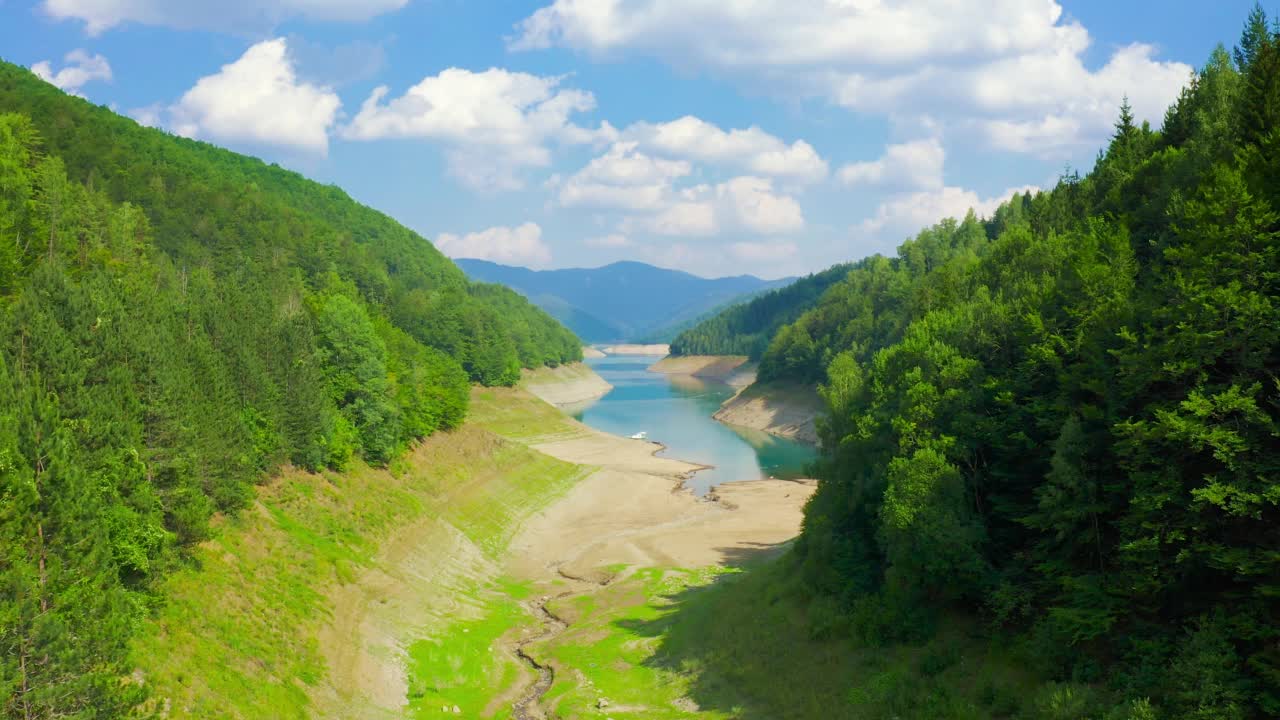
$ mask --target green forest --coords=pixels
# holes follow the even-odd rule
[[[824,271],[810,275],[779,289],[769,291],[744,303],[736,304],[681,331],[670,343],[670,354],[680,356],[705,355],[743,355],[758,361],[780,328],[797,320],[804,311],[813,306],[828,288],[846,277],[851,265],[837,265]]]
[[[810,503],[792,562],[805,587],[824,600],[812,631],[874,643],[926,640],[957,616],[982,618],[995,643],[1016,648],[1030,670],[1050,678],[1106,688],[1129,701],[1117,718],[1255,718],[1280,716],[1280,28],[1256,9],[1234,51],[1218,48],[1186,87],[1157,130],[1135,122],[1127,104],[1120,109],[1113,136],[1089,174],[1066,173],[1051,191],[1016,195],[987,219],[945,220],[902,244],[896,257],[874,256],[837,271],[842,277],[814,301],[809,290],[795,293],[798,307],[774,309],[783,292],[731,310],[680,337],[680,352],[751,352],[774,317],[797,316],[773,333],[759,363],[761,380],[789,379],[819,385],[829,410],[821,426],[820,488]],[[1055,717],[1103,716],[1084,696],[1058,697]]]
[[[257,160],[148,128],[60,91],[18,66],[0,63],[0,709],[10,718],[121,717],[137,706],[147,689],[128,680],[127,651],[135,628],[161,599],[153,590],[165,575],[185,562],[184,549],[208,537],[211,516],[243,509],[257,484],[284,466],[343,469],[357,458],[376,466],[389,463],[419,438],[459,425],[466,413],[471,383],[512,386],[524,369],[580,360],[578,338],[508,288],[472,283],[425,239],[330,187]]]

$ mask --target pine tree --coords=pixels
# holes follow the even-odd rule
[[[1258,144],[1271,141],[1271,136],[1280,126],[1280,41],[1268,31],[1254,42],[1250,52],[1250,60],[1244,71],[1244,95],[1242,99],[1241,121],[1244,142]]]
[[[1258,55],[1260,48],[1270,40],[1271,33],[1266,14],[1260,3],[1255,3],[1245,24],[1240,43],[1233,51],[1233,57],[1237,70],[1242,73],[1248,73]]]

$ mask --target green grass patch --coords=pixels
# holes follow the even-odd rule
[[[1130,720],[1129,710],[1113,708],[1108,693],[1086,685],[1045,683],[1018,650],[984,637],[973,623],[960,618],[944,621],[928,643],[875,645],[860,642],[832,627],[833,605],[812,602],[795,585],[784,560],[742,571],[641,569],[597,593],[553,602],[552,610],[572,621],[567,632],[533,649],[557,665],[557,681],[544,700],[559,718],[705,718],[715,720],[883,720],[973,720],[992,718],[1036,720]]]
[[[527,586],[504,580],[482,589],[478,588],[469,594],[473,598],[484,598],[484,607],[478,619],[455,623],[425,639],[409,646],[410,712],[413,717],[438,718],[445,709],[459,708],[462,717],[506,718],[510,716],[510,704],[493,708],[492,701],[498,689],[515,687],[522,676],[520,665],[501,649],[500,640],[520,627],[533,625],[537,622],[518,601],[518,596],[527,596],[530,590]]]
[[[679,609],[674,599],[693,588],[704,587],[719,576],[732,571],[715,568],[699,570],[671,570],[643,568],[594,594],[566,598],[549,605],[552,611],[572,622],[566,632],[534,649],[537,655],[550,659],[558,669],[556,682],[543,700],[561,718],[611,716],[663,719],[691,717],[687,702],[691,676],[655,665],[652,661],[661,643],[661,633],[651,632],[655,625]],[[727,718],[731,716],[721,713],[697,714],[697,718]],[[607,707],[599,707],[602,698],[608,702]]]

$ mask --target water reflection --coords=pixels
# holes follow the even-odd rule
[[[699,496],[718,483],[773,477],[798,477],[816,453],[812,447],[751,429],[724,425],[710,417],[735,390],[727,384],[689,376],[671,376],[647,371],[655,358],[634,356],[610,356],[587,361],[598,373],[614,386],[614,390],[601,399],[567,410],[576,418],[591,426],[614,434],[629,436],[639,432],[646,432],[649,439],[667,445],[666,455],[712,467],[697,474],[687,483]]]

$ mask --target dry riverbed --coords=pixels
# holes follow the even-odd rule
[[[755,557],[776,552],[798,534],[804,504],[815,486],[810,481],[751,481],[722,485],[708,498],[698,498],[682,487],[682,481],[700,466],[656,455],[660,445],[612,436],[563,418],[559,428],[547,437],[525,436],[521,440],[538,452],[568,463],[596,468],[546,508],[526,519],[511,541],[504,562],[507,580],[522,589],[520,601],[529,621],[502,634],[491,651],[498,657],[520,659],[523,673],[493,671],[492,677],[513,679],[516,686],[494,686],[493,692],[518,720],[546,717],[549,709],[558,717],[588,717],[611,703],[598,684],[637,688],[640,696],[654,696],[652,671],[617,660],[604,668],[615,667],[614,676],[592,679],[601,669],[600,662],[581,667],[571,658],[614,640],[593,629],[585,646],[578,620],[582,608],[591,606],[593,617],[644,603],[652,584],[695,576],[704,580]],[[679,696],[664,701],[662,707],[613,705],[610,714],[619,717],[683,717],[696,715],[696,707]],[[494,390],[490,403],[517,402],[523,391]],[[484,716],[505,717],[503,709],[490,704]],[[514,437],[527,428],[507,426]]]

